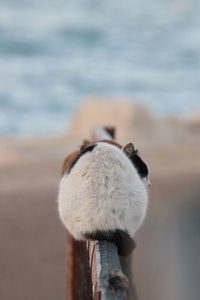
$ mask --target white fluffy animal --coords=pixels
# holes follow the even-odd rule
[[[82,240],[88,239],[97,240],[108,240],[113,241],[117,244],[119,255],[128,255],[134,246],[133,236],[142,223],[146,214],[148,202],[148,193],[147,189],[148,181],[148,169],[145,163],[141,159],[131,143],[122,148],[118,143],[107,141],[100,141],[91,144],[87,143],[83,145],[81,149],[68,156],[64,164],[63,173],[59,187],[58,204],[60,218],[66,227],[75,239]]]

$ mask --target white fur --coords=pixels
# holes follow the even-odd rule
[[[138,174],[136,169],[128,158],[123,152],[115,146],[105,143],[98,143],[92,152],[88,152],[82,155],[70,172],[62,177],[59,188],[58,202],[59,214],[62,221],[67,228],[76,239],[84,239],[83,234],[87,232],[93,232],[97,230],[113,230],[118,229],[125,230],[133,237],[135,232],[141,224],[146,214],[148,202],[148,194],[144,183]]]

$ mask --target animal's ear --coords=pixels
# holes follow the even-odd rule
[[[122,149],[124,152],[128,157],[132,157],[133,155],[137,153],[137,150],[135,150],[134,145],[131,143],[129,143],[125,145]]]
[[[82,146],[81,144],[80,152],[81,152],[92,143],[88,140],[84,140]]]

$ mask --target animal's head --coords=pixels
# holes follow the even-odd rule
[[[150,185],[149,175],[149,171],[148,168],[146,164],[141,158],[138,152],[139,151],[135,149],[133,144],[131,143],[126,144],[124,147],[116,142],[111,140],[99,140],[94,142],[86,141],[88,140],[84,141],[79,150],[76,151],[67,156],[67,157],[64,162],[62,170],[62,174],[63,176],[66,172],[69,173],[81,156],[88,152],[91,152],[95,147],[98,142],[103,143],[107,143],[112,145],[122,150],[130,160],[133,164],[147,189]]]

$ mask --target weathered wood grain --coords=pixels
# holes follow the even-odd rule
[[[67,267],[66,274],[67,272],[66,281],[66,300],[93,300],[92,291],[92,281],[88,250],[85,242],[75,241],[73,237],[68,233],[67,236]]]
[[[115,300],[126,299],[128,291],[128,280],[126,276],[122,273],[118,254],[116,245],[114,243],[105,241],[100,241],[98,242],[89,242],[87,244],[90,260],[93,290],[93,299],[97,300],[101,299],[102,300],[108,300],[112,299]]]

